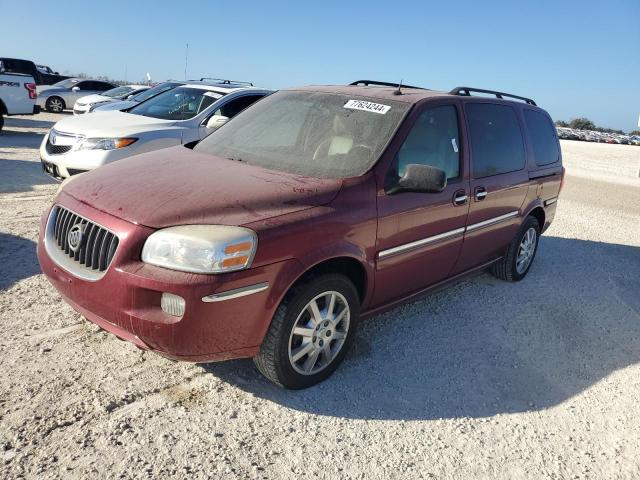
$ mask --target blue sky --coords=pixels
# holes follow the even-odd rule
[[[640,0],[578,1],[416,1],[392,2],[324,0],[320,2],[291,1],[235,2],[228,1],[126,2],[0,0],[0,56],[27,58],[59,70],[122,78],[140,81],[148,70],[154,80],[184,79],[185,43],[189,43],[188,78],[210,76],[249,80],[264,87],[277,88],[306,84],[345,83],[362,78],[398,81],[443,90],[462,85],[496,89],[532,97],[557,120],[587,115],[599,125],[627,130],[636,129],[640,112]]]

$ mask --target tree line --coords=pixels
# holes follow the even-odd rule
[[[566,127],[579,130],[586,130],[597,131],[605,133],[624,134],[626,133],[624,131],[596,126],[594,122],[587,118],[582,117],[574,119],[568,122],[561,120],[556,121],[555,125],[559,127]],[[640,135],[640,130],[634,130],[629,133],[629,135]]]

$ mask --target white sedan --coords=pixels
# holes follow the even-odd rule
[[[57,122],[44,138],[40,148],[40,154],[43,170],[52,177],[60,180],[134,155],[167,147],[199,141],[245,108],[272,92],[251,86],[229,83],[207,84],[187,84],[164,92],[123,112],[119,111],[96,112],[90,115],[69,117]]]
[[[74,115],[86,114],[92,112],[96,107],[110,103],[124,100],[130,97],[150,88],[149,86],[141,85],[127,85],[113,88],[100,94],[93,94],[82,97],[75,102],[73,109]]]

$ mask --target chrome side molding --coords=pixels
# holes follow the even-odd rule
[[[422,239],[385,250],[380,251],[378,255],[380,259],[414,249],[419,247],[425,245],[456,236],[464,233],[465,230],[463,226],[462,228],[460,228]]]
[[[518,210],[480,222],[432,236],[384,250],[381,250],[378,254],[378,259],[382,259],[394,255],[406,252],[420,247],[426,245],[450,238],[472,231],[489,226],[517,217],[519,214]]]
[[[553,197],[544,201],[544,205],[545,207],[553,204],[557,202],[558,197]]]
[[[266,290],[269,286],[269,282],[260,283],[221,292],[212,294],[202,297],[202,301],[206,303],[223,301],[242,297]]]
[[[509,213],[480,222],[466,226],[466,231],[471,231],[498,223],[518,216],[519,212],[518,211],[514,211]]]

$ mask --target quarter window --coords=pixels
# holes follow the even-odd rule
[[[520,170],[525,167],[525,156],[523,140],[515,110],[509,106],[486,103],[471,103],[466,106],[466,111],[470,133],[472,169],[474,179]]]
[[[531,141],[536,165],[541,166],[548,165],[557,162],[560,156],[555,130],[549,118],[545,115],[537,111],[525,109],[524,114],[525,120]]]
[[[447,105],[426,109],[417,120],[397,155],[397,173],[401,178],[404,174],[408,164],[418,164],[436,167],[446,172],[448,180],[458,177],[460,169],[459,139],[456,108],[452,105]]]

